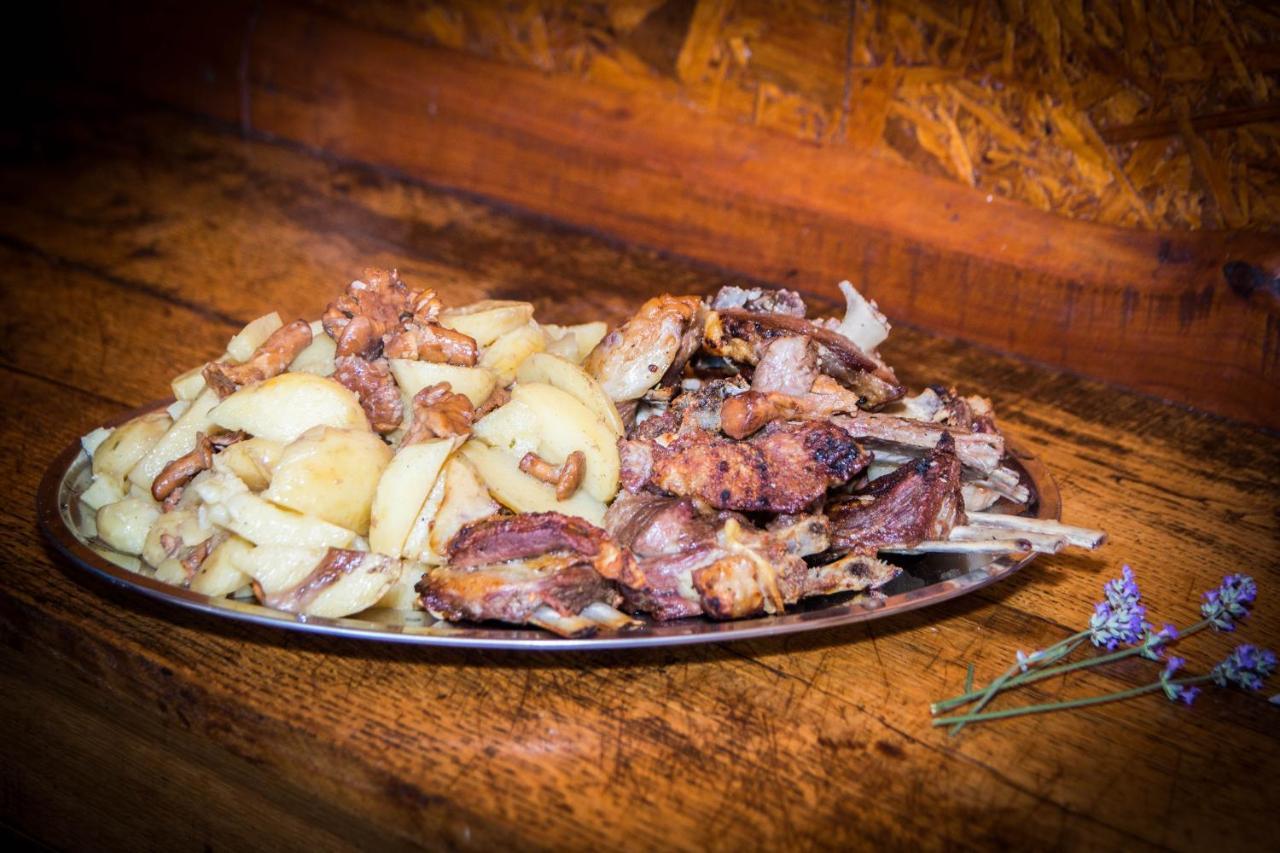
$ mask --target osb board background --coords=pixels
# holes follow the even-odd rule
[[[498,60],[617,87],[657,92],[692,108],[809,141],[852,148],[1080,220],[1151,230],[1216,228],[1280,230],[1280,5],[1230,0],[1125,0],[1109,4],[1079,0],[977,0],[968,3],[921,0],[613,0],[591,3],[380,0],[361,4],[314,0],[335,14],[384,31]]]

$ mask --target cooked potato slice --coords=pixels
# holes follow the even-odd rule
[[[129,471],[127,480],[145,491],[149,491],[156,476],[171,461],[191,451],[195,446],[197,432],[211,432],[214,426],[209,417],[210,412],[217,402],[217,395],[210,389],[206,389],[145,454]]]
[[[411,401],[413,396],[424,387],[444,382],[449,384],[453,392],[467,396],[474,406],[480,406],[494,390],[496,380],[494,374],[483,368],[458,366],[403,359],[390,359],[390,367],[394,378],[401,391],[405,404],[405,412],[408,416],[412,411]]]
[[[400,558],[411,527],[422,509],[448,457],[458,445],[459,439],[449,438],[420,443],[401,448],[383,471],[373,501],[368,539],[371,550],[391,557]]]
[[[312,342],[289,364],[288,371],[308,373],[320,376],[330,376],[335,370],[336,343],[324,330],[321,321],[311,322]]]
[[[517,369],[516,378],[521,383],[544,383],[555,387],[571,395],[586,407],[617,436],[621,436],[625,430],[615,405],[605,393],[599,382],[575,364],[547,353],[535,353],[526,358]]]
[[[369,431],[368,422],[356,396],[336,381],[306,373],[284,373],[261,382],[244,387],[222,400],[208,413],[212,422],[228,430],[242,430],[253,436],[289,443],[314,426],[323,425],[336,428]]]
[[[564,357],[571,359],[575,364],[580,364],[602,339],[608,330],[607,324],[601,321],[569,326],[561,326],[543,325],[549,336],[557,341],[566,342],[572,342],[574,348],[570,351],[567,347]],[[572,351],[572,355],[567,354]]]
[[[236,362],[241,363],[247,361],[258,348],[277,330],[284,325],[278,313],[273,311],[250,322],[230,340],[227,346],[227,355]]]
[[[517,461],[529,452],[537,452],[540,444],[541,419],[538,414],[525,403],[514,399],[492,411],[473,425],[473,434],[493,447],[499,448],[511,454]]]
[[[344,430],[320,426],[309,430],[285,448],[272,474],[269,486],[261,496],[274,503],[324,520],[363,535],[368,533],[371,506],[381,473],[393,456],[391,449],[373,432]]]
[[[233,495],[223,501],[208,504],[208,516],[211,521],[258,545],[284,545],[298,547],[333,548],[348,548],[356,538],[355,532],[319,519],[276,506],[256,495],[246,492]]]
[[[216,454],[213,459],[213,470],[231,473],[243,482],[252,491],[259,492],[266,488],[271,481],[272,475],[284,452],[286,444],[266,438],[257,437],[235,443]]]
[[[487,488],[472,464],[465,457],[455,456],[446,467],[444,474],[445,486],[443,499],[431,525],[428,543],[431,554],[437,555],[441,563],[448,543],[462,526],[472,521],[491,516],[499,511],[499,505],[492,499]]]
[[[472,337],[480,347],[486,347],[505,334],[528,323],[532,318],[534,309],[530,303],[498,300],[485,300],[465,306],[448,309],[442,312],[439,319],[441,325]]]
[[[225,503],[235,496],[249,492],[248,486],[233,473],[216,470],[212,472],[202,472],[184,490],[183,501],[192,495],[194,500],[209,505]]]
[[[191,401],[195,399],[206,389],[206,383],[203,377],[203,370],[206,365],[202,364],[193,368],[174,378],[171,382],[171,388],[176,401]]]
[[[508,332],[493,342],[481,355],[479,365],[497,375],[498,383],[504,386],[510,382],[521,362],[530,355],[544,350],[547,343],[547,335],[534,321]]]
[[[554,511],[583,518],[598,526],[603,524],[605,505],[591,496],[586,490],[580,490],[567,501],[557,501],[553,487],[534,478],[519,470],[518,461],[506,452],[491,447],[479,440],[471,440],[459,450],[475,468],[494,497],[501,503],[516,512],[537,512]]]
[[[96,511],[107,504],[114,503],[124,499],[125,495],[121,481],[113,477],[95,475],[90,486],[78,496],[81,502],[90,509]]]
[[[400,561],[369,552],[349,571],[334,575],[317,593],[311,583],[323,581],[310,577],[327,552],[326,548],[259,546],[236,560],[238,567],[258,583],[269,605],[273,596],[284,609],[309,615],[334,618],[349,615],[371,607],[399,580],[403,567]],[[289,593],[305,583],[312,592],[296,601],[290,601]]]
[[[608,502],[617,493],[620,465],[617,444],[618,436],[596,418],[589,409],[568,393],[547,383],[518,383],[512,391],[512,402],[522,403],[536,413],[539,422],[538,437],[538,454],[549,463],[560,465],[575,449],[583,452],[586,462],[582,488],[599,501]]]
[[[121,482],[130,471],[161,439],[170,429],[174,423],[165,412],[150,412],[133,419],[113,430],[109,436],[97,446],[93,454],[92,470],[95,476],[105,476]]]
[[[416,589],[416,585],[426,573],[426,567],[417,563],[406,563],[399,579],[373,606],[380,608],[399,610],[409,610],[422,609],[419,603],[419,595]]]
[[[444,497],[448,464],[446,464],[427,497],[420,512],[412,525],[402,548],[404,558],[424,562],[439,562],[430,551],[429,540],[430,530]]]
[[[190,590],[216,597],[229,595],[249,583],[250,578],[239,569],[239,561],[255,548],[250,542],[238,536],[233,535],[215,548],[206,558],[191,581]]]
[[[114,428],[98,427],[89,433],[81,437],[80,441],[83,450],[91,459],[100,445],[113,434]]]
[[[116,551],[136,556],[141,554],[150,528],[161,513],[159,505],[148,498],[131,497],[104,506],[98,510],[96,517],[98,538]]]
[[[163,562],[175,555],[167,552],[165,545],[166,538],[170,538],[177,543],[178,547],[187,547],[200,544],[212,536],[214,532],[212,526],[202,522],[200,513],[192,509],[178,509],[160,514],[152,524],[145,539],[141,556],[151,566],[159,568]],[[180,580],[185,583],[185,577]]]

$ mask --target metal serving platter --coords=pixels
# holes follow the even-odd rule
[[[560,638],[539,629],[517,628],[494,623],[472,624],[440,622],[424,612],[375,609],[347,618],[308,617],[270,609],[247,600],[211,597],[153,579],[136,558],[114,552],[93,538],[92,517],[76,497],[90,482],[90,461],[76,440],[54,459],[44,475],[37,497],[38,522],[49,541],[75,567],[152,598],[219,617],[278,628],[360,640],[454,647],[523,650],[581,650],[652,647],[729,641],[819,630],[885,617],[947,601],[1006,578],[1029,563],[1035,554],[981,555],[929,555],[890,558],[905,570],[876,596],[847,594],[805,600],[783,614],[720,623],[699,617],[664,623],[645,621],[640,627],[583,638]],[[1043,519],[1060,519],[1059,491],[1046,468],[1034,458],[1010,447],[1010,464],[1019,471],[1032,496],[1027,515]],[[105,425],[114,427],[140,414],[168,405],[166,400],[125,414]]]

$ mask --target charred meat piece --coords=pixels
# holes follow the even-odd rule
[[[787,289],[743,288],[732,286],[723,286],[711,301],[712,310],[733,309],[741,309],[753,312],[778,314],[801,318],[806,316],[806,306],[799,293]]]
[[[633,493],[622,491],[605,514],[605,529],[614,540],[630,550],[638,558],[675,554],[693,549],[713,539],[716,527],[713,520],[699,513],[692,500],[685,498],[674,498],[645,492]]]
[[[677,435],[694,431],[718,432],[721,428],[721,409],[726,400],[747,390],[747,383],[739,377],[703,381],[697,389],[683,392],[677,396],[659,412],[652,413],[642,421],[638,422],[630,432],[630,437],[655,440],[668,445]]]
[[[457,569],[536,557],[555,552],[566,552],[575,554],[605,577],[614,577],[623,572],[631,557],[625,549],[619,548],[604,530],[582,519],[552,512],[486,518],[466,525],[450,541],[447,546],[448,566]]]
[[[765,345],[776,338],[792,336],[808,336],[818,345],[822,370],[848,385],[855,385],[869,407],[879,406],[901,397],[905,390],[889,367],[877,358],[867,354],[850,340],[839,333],[802,318],[776,314],[766,314],[735,309],[709,312],[705,324],[704,350],[708,353],[751,365],[758,364],[762,357]]]
[[[705,430],[692,430],[680,434],[667,446],[655,440],[620,440],[623,485],[633,493],[647,486],[681,497],[699,498],[717,509],[797,513],[823,497],[830,487],[843,484],[865,467],[871,458],[846,432],[827,422],[807,421],[798,423],[774,423],[746,441],[735,441]]]
[[[751,390],[761,393],[773,392],[796,396],[803,395],[809,392],[818,376],[818,349],[810,337],[804,336],[788,336],[774,339],[764,346],[761,356],[752,376]]]
[[[403,417],[403,403],[399,389],[390,372],[389,364],[386,359],[379,358],[371,361],[359,356],[340,356],[335,359],[335,371],[331,377],[356,395],[374,430],[382,435],[391,432],[400,425]]]
[[[277,329],[243,364],[231,364],[223,362],[210,362],[201,373],[209,387],[213,388],[220,398],[224,398],[235,392],[238,388],[276,376],[285,371],[290,363],[312,343],[312,332],[309,324],[301,319]]]
[[[622,326],[606,335],[588,356],[583,365],[584,369],[598,380],[609,397],[616,402],[638,399],[669,375],[678,376],[680,369],[701,343],[703,304],[698,297],[664,295],[647,301],[636,314]]]
[[[614,609],[622,600],[608,576],[626,573],[634,561],[629,552],[617,546],[604,531],[583,520],[552,512],[514,516],[488,518],[468,524],[448,542],[448,565],[429,571],[417,586],[426,609],[443,619],[490,620],[540,625],[561,634],[578,635],[603,627],[623,627],[629,620]]]
[[[888,546],[912,546],[926,540],[946,540],[953,526],[966,523],[961,492],[960,465],[950,433],[943,433],[936,448],[926,457],[903,466],[894,472],[874,481],[864,489],[827,505],[833,549],[871,555]]]

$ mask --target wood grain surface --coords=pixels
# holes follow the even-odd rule
[[[775,847],[1257,849],[1267,845],[1280,795],[1280,711],[1263,696],[1213,690],[1190,709],[1154,697],[1082,711],[971,727],[954,740],[929,726],[928,702],[959,691],[969,661],[988,679],[1022,650],[1050,644],[1085,623],[1103,582],[1131,563],[1157,620],[1192,622],[1201,592],[1231,570],[1258,576],[1261,603],[1239,636],[1201,636],[1179,651],[1202,673],[1237,640],[1280,645],[1280,439],[1271,434],[900,326],[885,352],[908,382],[943,381],[992,395],[1006,430],[1056,472],[1068,522],[1107,528],[1112,540],[1101,552],[1043,557],[1007,582],[935,608],[821,634],[693,648],[579,655],[454,652],[323,639],[219,621],[145,601],[90,578],[52,555],[34,529],[34,489],[50,457],[114,412],[162,395],[171,375],[218,352],[237,325],[268,310],[309,318],[365,264],[391,265],[457,303],[483,296],[532,299],[547,321],[624,317],[646,294],[708,291],[733,275],[598,238],[163,113],[123,118],[111,104],[78,103],[76,121],[34,122],[0,163],[0,384],[0,462],[11,491],[0,512],[0,822],[56,847],[135,849],[302,848],[750,849]],[[1116,690],[1151,680],[1152,663],[1130,664],[1026,691],[1038,699]]]
[[[417,179],[476,193],[600,233],[833,296],[836,282],[848,277],[894,316],[930,329],[1274,428],[1280,428],[1280,299],[1274,279],[1280,267],[1280,240],[1275,233],[1245,230],[1152,232],[1076,221],[823,138],[803,139],[765,123],[745,123],[686,102],[659,84],[623,86],[494,61],[441,46],[369,13],[349,16],[381,22],[383,33],[300,2],[174,4],[152,0],[126,16],[109,7],[74,8],[58,29],[72,65],[99,84],[107,81],[270,138],[283,139],[332,156],[382,166]],[[809,29],[825,43],[849,23],[816,13]],[[1235,260],[1258,271],[1229,285],[1222,268]],[[731,4],[699,3],[695,15],[708,14]],[[701,56],[693,43],[680,56]]]

